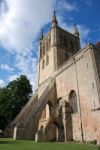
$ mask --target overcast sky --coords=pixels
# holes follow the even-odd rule
[[[38,41],[40,32],[43,27],[46,35],[51,25],[51,23],[53,12],[55,9],[57,15],[59,26],[60,26],[71,32],[72,32],[72,28],[74,23],[76,23],[80,33],[82,47],[88,43],[95,43],[100,40],[100,0],[0,0],[0,86],[2,87],[6,85],[11,81],[23,74],[27,76],[33,86],[33,89],[35,89],[37,69],[37,63],[38,45]]]

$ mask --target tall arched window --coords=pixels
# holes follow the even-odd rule
[[[46,51],[48,51],[49,45],[48,46],[48,41],[47,39],[46,46]]]
[[[77,100],[77,96],[75,91],[73,90],[72,90],[69,95],[69,102],[72,108],[72,112],[75,113],[79,112],[78,111]]]
[[[48,48],[50,48],[51,44],[51,36],[49,34],[48,43]]]
[[[42,56],[42,44],[40,42],[40,59]]]
[[[67,49],[67,40],[65,36],[64,39],[64,45]]]
[[[73,52],[73,42],[71,40],[70,43],[71,52]]]
[[[67,52],[65,52],[65,60],[68,60],[69,56]]]
[[[46,65],[50,64],[49,63],[49,55],[47,55],[46,58]]]
[[[43,51],[42,49],[43,52],[43,56],[45,53],[45,45],[43,43]]]
[[[42,69],[46,68],[45,67],[45,60],[43,58],[42,65]]]

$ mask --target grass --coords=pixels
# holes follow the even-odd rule
[[[50,142],[44,143],[46,142],[40,143],[35,143],[34,141],[30,141],[18,140],[17,141],[12,139],[2,138],[0,138],[0,150],[100,150],[97,146],[90,144],[86,144],[70,143],[56,143],[52,142],[51,144]]]

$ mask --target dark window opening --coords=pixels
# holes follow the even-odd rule
[[[69,95],[69,102],[72,108],[72,112],[75,113],[79,112],[78,111],[77,100],[77,96],[75,91],[73,90],[72,90]]]
[[[73,42],[71,40],[70,43],[71,52],[73,52]]]
[[[49,63],[49,55],[47,55],[46,60],[46,65],[50,64]]]
[[[42,69],[46,68],[45,67],[45,60],[43,58],[42,65]]]
[[[66,51],[65,53],[65,59],[66,61],[69,57],[68,53]]]

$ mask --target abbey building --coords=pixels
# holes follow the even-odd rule
[[[59,27],[57,19],[55,13],[54,14],[50,31],[44,36],[42,31],[40,38],[39,46],[38,75],[38,88],[33,96],[22,110],[11,124],[6,130],[7,134],[12,136],[16,139],[34,139],[37,141],[73,141],[71,140],[80,141],[92,141],[96,140],[100,144],[100,42],[96,45],[90,44],[86,45],[85,47],[81,49],[80,42],[80,36],[76,25],[74,26],[74,30],[73,34]]]

